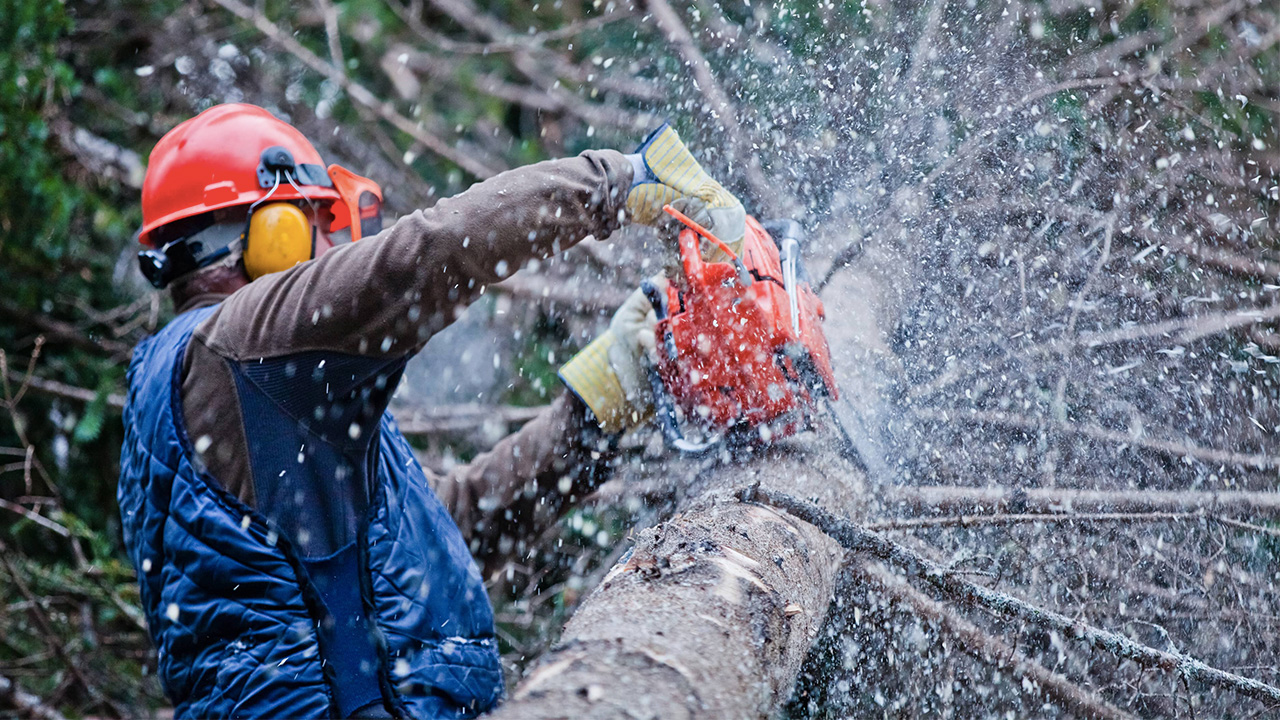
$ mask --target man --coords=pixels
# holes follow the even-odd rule
[[[467,543],[481,554],[555,516],[607,474],[613,438],[645,416],[642,355],[653,342],[652,315],[640,294],[627,301],[604,336],[562,372],[572,391],[491,451],[443,479],[424,473],[385,409],[409,358],[485,289],[529,261],[566,249],[589,235],[604,239],[629,217],[656,224],[662,203],[673,202],[740,238],[742,206],[701,170],[670,128],[659,128],[633,156],[605,150],[506,172],[378,232],[380,191],[374,183],[323,161],[300,132],[253,105],[221,105],[175,127],[153,149],[143,190],[142,268],[157,287],[169,287],[179,315],[136,349],[130,368],[119,491],[126,545],[136,567],[151,634],[158,647],[160,676],[179,717],[471,717],[495,705],[503,688],[491,608]],[[354,241],[334,248],[330,233],[349,226]]]

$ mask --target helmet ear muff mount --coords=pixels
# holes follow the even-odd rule
[[[315,256],[316,229],[311,221],[301,209],[289,202],[275,202],[253,209],[247,219],[242,241],[242,255],[246,273],[252,281],[263,276],[288,269]]]

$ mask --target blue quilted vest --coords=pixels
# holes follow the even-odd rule
[[[203,470],[183,422],[179,379],[184,352],[194,328],[214,311],[212,307],[185,313],[136,348],[130,367],[118,496],[126,546],[138,574],[143,605],[158,654],[159,675],[179,718],[345,717],[372,700],[394,716],[421,718],[470,718],[494,706],[502,692],[502,677],[489,602],[477,570],[455,524],[429,488],[425,476],[391,417],[379,406],[367,440],[368,503],[353,532],[356,539],[324,557],[306,557],[280,524],[237,500]],[[252,396],[242,392],[247,435],[255,434]],[[267,444],[299,453],[292,437],[272,437]],[[253,375],[246,374],[242,391],[252,385]]]

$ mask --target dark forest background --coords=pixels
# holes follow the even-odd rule
[[[84,1],[0,0],[0,681],[0,717],[52,708],[67,715],[135,717],[164,707],[131,570],[122,550],[115,495],[124,377],[132,345],[171,318],[172,305],[143,282],[134,263],[141,183],[150,146],[177,123],[218,102],[256,102],[299,127],[327,158],[381,182],[389,221],[507,168],[600,146],[628,150],[662,119],[671,119],[707,167],[741,195],[751,213],[798,217],[813,231],[810,266],[825,286],[859,258],[866,238],[909,237],[900,252],[928,268],[893,345],[903,359],[894,460],[901,483],[1274,491],[1280,474],[1280,375],[1280,7],[1261,0],[961,0],[832,2],[545,0]],[[1172,523],[1053,539],[1004,531],[936,531],[923,537],[989,570],[1008,562],[1008,582],[1147,638],[1197,648],[1241,672],[1277,683],[1277,525],[1264,517],[1248,528]],[[587,243],[496,288],[411,368],[395,408],[430,467],[465,461],[526,419],[558,390],[554,369],[600,329],[652,255],[653,236],[635,228],[607,244]],[[622,483],[567,518],[525,563],[490,579],[512,678],[552,640],[566,613],[624,547],[628,527],[658,515],[652,481],[623,474]],[[1039,715],[1038,695],[1012,681],[957,700],[895,664],[883,641],[837,623],[816,655],[794,715],[835,716],[883,708],[882,684],[896,713],[931,712],[941,696],[963,708]],[[1199,698],[1105,669],[1100,692],[1139,715],[1233,714],[1228,698]],[[898,627],[897,608],[866,598],[885,627]],[[627,440],[632,456],[655,456],[654,441],[644,434]],[[1063,671],[1088,679],[1090,663],[1069,657]],[[1125,598],[1147,625],[1124,625]]]

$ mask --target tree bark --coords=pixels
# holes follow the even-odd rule
[[[862,494],[860,475],[823,439],[809,438],[781,445],[744,460],[715,463],[696,472],[678,513],[665,523],[638,532],[633,547],[584,601],[555,647],[544,656],[495,718],[625,718],[765,717],[789,698],[798,671],[825,619],[843,554],[837,543],[813,527],[777,510],[740,503],[735,491],[750,483],[789,488],[831,506],[847,507]]]

